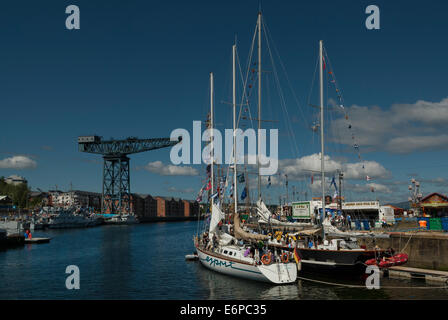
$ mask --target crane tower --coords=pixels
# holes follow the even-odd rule
[[[128,155],[162,148],[169,147],[181,142],[181,137],[174,141],[167,138],[139,139],[135,137],[130,137],[123,140],[104,140],[99,136],[94,135],[92,136],[78,136],[78,143],[79,151],[89,153],[98,154],[102,155],[104,160],[103,167],[103,182],[101,208],[101,213],[120,214],[129,214],[131,210],[130,177],[129,165],[130,159]]]

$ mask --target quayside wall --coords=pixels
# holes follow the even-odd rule
[[[182,216],[177,217],[173,216],[175,217],[138,217],[139,221],[139,222],[144,223],[163,222],[167,222],[186,221],[197,221],[198,219],[198,217],[196,216],[192,216],[188,217]],[[203,219],[203,217],[199,218],[202,219]]]
[[[394,232],[390,233],[390,238],[382,238],[373,240],[364,238],[358,240],[359,243],[370,247],[377,245],[381,248],[393,248],[396,253],[401,252],[408,254],[409,258],[408,262],[406,266],[411,267],[437,270],[444,271],[448,271],[448,234],[441,232],[422,231],[417,233],[407,232]]]

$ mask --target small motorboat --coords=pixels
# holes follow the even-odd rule
[[[381,260],[377,261],[377,259],[370,259],[365,262],[366,265],[376,265],[380,268],[388,268],[393,266],[397,266],[405,264],[408,260],[408,255],[404,253],[400,253],[390,257],[384,257]]]
[[[49,238],[27,238],[26,240],[25,238],[25,243],[32,244],[49,243],[51,239]]]

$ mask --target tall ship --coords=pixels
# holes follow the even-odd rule
[[[320,106],[312,106],[320,108],[320,120],[315,127],[320,129],[320,142],[321,146],[320,155],[321,197],[319,204],[315,209],[316,218],[310,227],[297,232],[284,235],[281,231],[275,235],[271,235],[270,243],[280,248],[293,251],[299,271],[310,272],[322,272],[326,273],[341,272],[354,275],[365,272],[367,265],[372,264],[383,266],[401,265],[407,262],[407,256],[402,253],[396,255],[392,247],[386,250],[375,247],[369,249],[359,245],[357,239],[363,237],[367,237],[373,240],[377,237],[387,237],[387,234],[379,234],[355,232],[346,230],[342,231],[332,224],[332,214],[327,209],[327,199],[325,187],[325,150],[324,127],[324,85],[323,85],[325,62],[323,51],[323,41],[319,41],[319,54]],[[304,226],[308,223],[282,222],[273,218],[271,213],[261,200],[257,203],[257,212],[261,220],[271,228],[291,227],[290,228]],[[335,214],[342,217],[342,209],[341,194],[339,194],[339,204]],[[332,75],[332,70],[327,72]],[[333,181],[335,188],[337,184]]]

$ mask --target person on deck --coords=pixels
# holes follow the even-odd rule
[[[260,257],[259,250],[257,249],[255,249],[254,259],[256,263],[256,264],[260,264],[261,263],[260,261]]]
[[[212,240],[213,242],[212,246],[213,245],[212,249],[213,251],[217,248],[218,244],[218,239],[216,235],[215,233]]]
[[[312,249],[313,247],[313,243],[310,239],[308,243],[308,248]]]

